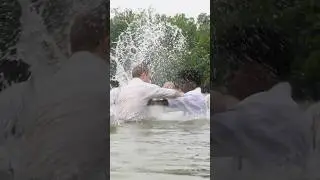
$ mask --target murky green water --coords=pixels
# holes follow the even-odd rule
[[[180,180],[195,180],[210,179],[210,129],[209,120],[193,120],[184,122],[174,121],[150,121],[137,124],[124,124],[111,133],[110,150],[111,180]]]

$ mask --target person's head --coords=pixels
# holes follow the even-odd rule
[[[201,85],[201,77],[200,72],[194,69],[190,68],[189,69],[185,69],[179,72],[178,75],[177,79],[175,83],[176,84],[178,89],[185,93],[189,91],[193,90]]]
[[[169,82],[164,83],[163,88],[174,89],[176,88],[174,83],[169,81]]]
[[[106,60],[108,59],[109,55],[109,29],[107,24],[109,20],[107,18],[106,8],[102,7],[95,8],[97,9],[77,15],[71,27],[70,34],[70,43],[71,53],[73,54],[80,51],[87,51],[95,54]]]
[[[184,93],[191,91],[198,87],[196,83],[190,80],[185,79],[181,79],[181,78],[175,81],[176,86],[175,90],[176,89],[183,92]]]
[[[146,63],[142,63],[133,68],[132,73],[132,77],[135,78],[139,78],[143,81],[149,83],[151,83],[151,73],[149,68],[147,64]]]
[[[225,33],[216,44],[218,54],[216,58],[217,60],[228,64],[229,68],[229,77],[225,80],[228,91],[228,93],[236,97],[241,100],[255,93],[267,90],[282,80],[284,80],[288,74],[290,66],[290,62],[292,59],[292,53],[289,52],[289,44],[284,34],[277,30],[264,26],[248,26],[244,27],[233,27],[226,31]]]

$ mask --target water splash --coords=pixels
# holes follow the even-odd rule
[[[31,65],[31,70],[34,77],[45,77],[45,75],[54,73],[60,66],[61,62],[65,62],[70,55],[69,46],[69,38],[68,36],[72,20],[77,14],[96,7],[102,4],[102,0],[87,1],[79,0],[76,1],[72,0],[59,0],[55,1],[49,0],[38,0],[32,1],[22,0],[18,0],[21,6],[22,14],[20,19],[22,27],[22,31],[20,39],[16,46],[18,50],[18,57],[22,59],[26,62]]]
[[[90,7],[88,1],[62,0],[17,0],[16,4],[8,6],[8,10],[1,14],[2,17],[6,18],[6,23],[2,23],[5,30],[0,32],[6,32],[11,29],[21,29],[21,33],[17,35],[8,42],[4,41],[8,39],[8,33],[4,35],[1,40],[0,64],[3,65],[3,59],[12,61],[20,59],[30,65],[32,75],[28,83],[24,83],[15,84],[15,82],[9,83],[8,81],[1,71],[4,66],[0,67],[0,92],[1,90],[0,102],[2,102],[0,117],[0,121],[5,120],[13,120],[5,117],[12,117],[17,115],[17,111],[16,109],[21,107],[23,102],[21,100],[30,96],[24,92],[24,87],[29,85],[33,86],[42,85],[42,83],[33,83],[35,82],[48,80],[46,78],[54,73],[59,69],[62,62],[66,61],[69,56],[68,51],[69,38],[64,38],[64,41],[57,41],[57,34],[59,34],[63,37],[68,37],[69,31],[67,31],[72,23],[72,19],[78,12],[80,13],[89,8],[94,8],[104,1],[100,0],[90,1]],[[11,11],[18,11],[14,9],[20,5],[19,12],[22,12],[17,14],[13,22],[10,18],[13,16]],[[20,69],[16,70],[13,65],[10,70],[14,70],[12,74],[19,73]],[[57,8],[57,4],[64,2],[63,7]],[[17,27],[13,28],[11,24],[17,21],[20,21],[21,23],[13,24]],[[3,1],[2,5],[6,8],[7,3]],[[1,91],[3,86],[6,88],[5,91]],[[17,74],[18,78],[22,74]],[[61,16],[60,12],[65,16]],[[8,111],[6,107],[10,107]]]
[[[20,38],[16,46],[18,50],[18,57],[22,59],[26,62],[31,65],[31,70],[34,77],[42,77],[46,74],[54,72],[59,65],[59,62],[65,59],[66,57],[62,55],[60,50],[57,47],[54,41],[47,31],[42,18],[40,14],[43,10],[43,8],[38,9],[32,4],[28,1],[23,0],[19,0],[20,6],[21,4],[22,14],[20,19],[22,27],[22,30]],[[41,12],[39,14],[37,10]]]
[[[186,53],[186,39],[183,34],[181,29],[169,23],[166,19],[162,19],[160,16],[154,15],[152,9],[147,10],[149,11],[144,11],[135,18],[136,20],[129,24],[127,29],[122,33],[120,35],[115,48],[111,50],[111,60],[116,63],[116,73],[111,79],[119,82],[120,86],[126,85],[128,81],[132,79],[131,70],[137,65],[143,62],[149,64],[153,75],[151,83],[161,85],[166,81],[173,81],[177,73],[184,68],[182,59]],[[198,117],[186,115],[182,112],[171,112],[166,110],[166,108],[159,107],[148,107],[151,117],[157,117],[157,120],[185,120],[183,121],[198,119],[209,119],[209,110],[206,110],[202,115]],[[111,105],[111,125],[116,126],[122,124],[113,117],[113,110],[118,105]],[[118,99],[115,97],[110,97],[113,99]]]
[[[112,78],[113,80],[117,80],[121,86],[127,83],[132,78],[131,73],[132,69],[137,65],[143,62],[148,63],[153,74],[153,78],[152,79],[153,83],[160,85],[174,76],[181,66],[180,63],[186,49],[185,47],[186,41],[182,33],[181,29],[161,19],[160,17],[153,14],[151,9],[146,12],[142,12],[140,17],[128,25],[128,28],[122,33],[120,35],[115,49],[110,50],[113,52],[110,59],[116,63],[116,73]]]

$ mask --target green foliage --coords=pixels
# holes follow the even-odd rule
[[[203,13],[198,16],[196,21],[194,18],[189,18],[182,14],[177,14],[174,16],[168,16],[159,14],[155,14],[156,19],[167,22],[180,28],[186,40],[187,47],[186,54],[182,56],[180,62],[176,62],[186,68],[192,67],[203,73],[202,76],[203,76],[202,81],[203,83],[210,78],[210,15]],[[114,9],[114,15],[110,21],[110,27],[111,47],[114,48],[118,39],[119,35],[126,30],[129,24],[140,17],[146,11],[138,12],[134,12],[130,9],[120,12],[116,9]],[[114,65],[111,69],[112,74],[114,70]]]
[[[299,81],[307,82],[310,84],[320,82],[320,53],[319,49],[320,45],[320,38],[319,34],[320,26],[320,7],[318,1],[310,0],[270,0],[266,1],[260,0],[253,1],[247,0],[215,0],[213,3],[213,30],[215,35],[214,37],[216,40],[215,47],[219,47],[223,42],[225,43],[224,39],[228,30],[235,26],[240,28],[247,26],[266,26],[276,31],[285,32],[285,35],[291,44],[289,48],[293,58],[290,63],[290,71],[288,80],[292,82]],[[215,60],[215,65],[217,68],[217,77],[216,82],[222,84],[225,82],[225,75],[233,69],[227,65],[226,58],[220,55]],[[214,54],[218,54],[217,49],[215,49]],[[310,88],[314,86],[311,84]]]
[[[6,0],[0,3],[1,6],[0,11],[0,35],[1,33],[0,42],[0,58],[4,58],[13,48],[11,48],[15,45],[19,38],[21,31],[21,24],[19,20],[19,19],[21,15],[21,7],[19,3],[15,0],[13,1]]]
[[[119,12],[115,9],[114,8],[115,14],[115,15],[110,21],[110,38],[112,43],[111,46],[114,47],[115,47],[115,42],[117,42],[120,34],[127,29],[128,25],[138,17],[135,16],[137,16],[132,10],[128,10],[123,12]]]

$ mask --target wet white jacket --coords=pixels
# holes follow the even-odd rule
[[[185,112],[189,115],[193,115],[198,116],[196,115],[201,115],[205,114],[207,109],[206,105],[206,101],[204,96],[201,92],[201,88],[197,88],[184,94],[184,96],[174,99],[172,99],[168,100],[169,104],[169,107],[177,109]]]
[[[115,118],[120,121],[135,121],[145,119],[148,117],[147,104],[150,99],[157,98],[173,98],[178,97],[182,94],[175,90],[170,89],[162,88],[156,85],[144,82],[138,78],[133,78],[126,86],[120,87],[119,92],[117,103],[115,110]]]

